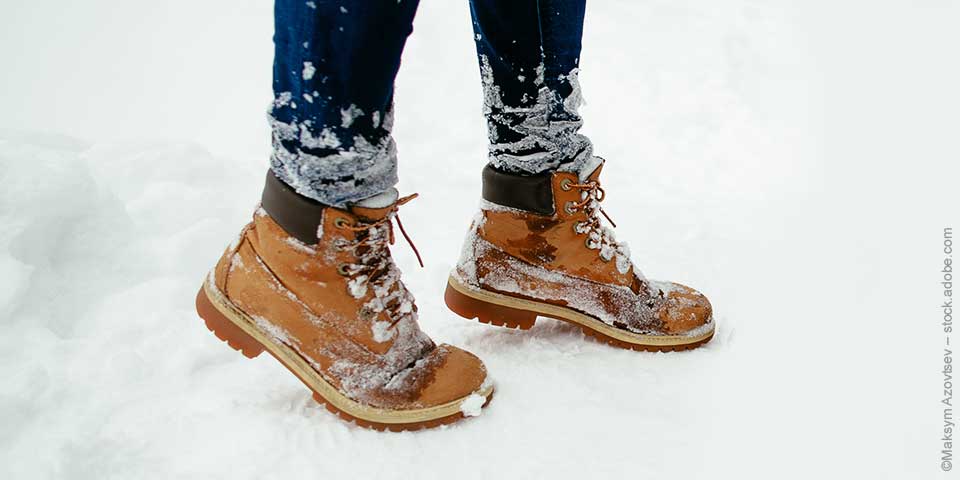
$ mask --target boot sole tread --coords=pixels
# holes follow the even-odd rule
[[[219,339],[248,358],[255,358],[265,351],[269,353],[312,391],[314,400],[345,421],[354,423],[360,427],[381,431],[413,431],[438,427],[466,418],[459,406],[468,396],[438,406],[408,410],[389,410],[364,405],[345,396],[308,365],[305,359],[288,346],[272,341],[267,333],[260,330],[251,319],[213,287],[208,278],[199,290],[196,299],[196,310],[208,329]],[[484,408],[491,402],[494,392],[492,386],[474,393],[485,397]]]
[[[555,305],[473,288],[466,286],[451,275],[448,281],[444,297],[446,304],[451,311],[466,319],[475,319],[482,323],[513,329],[528,330],[534,326],[537,316],[543,316],[566,322],[578,326],[584,334],[598,341],[615,347],[637,351],[661,352],[691,350],[710,341],[715,333],[713,329],[697,336],[642,335],[618,329],[575,310]]]

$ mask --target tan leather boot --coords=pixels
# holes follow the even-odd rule
[[[415,301],[400,280],[400,274],[391,257],[388,244],[393,242],[393,221],[397,208],[412,197],[397,200],[395,190],[345,210],[324,206],[298,194],[269,173],[261,207],[233,245],[229,246],[197,295],[197,310],[212,332],[251,359],[266,350],[304,382],[327,409],[362,426],[396,431],[432,427],[476,414],[494,393],[482,362],[472,354],[451,345],[436,345],[418,328]]]
[[[530,176],[511,175],[487,166],[483,175],[483,201],[480,214],[473,221],[458,264],[449,278],[445,298],[448,307],[462,317],[509,328],[530,329],[539,315],[577,324],[587,334],[612,345],[637,350],[682,350],[696,347],[710,340],[715,332],[711,306],[706,297],[691,288],[674,283],[648,280],[633,266],[625,245],[616,242],[610,229],[601,225],[599,204],[605,194],[598,181],[603,161],[596,157],[580,174],[567,172]]]

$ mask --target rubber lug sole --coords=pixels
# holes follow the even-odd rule
[[[448,281],[444,296],[445,303],[451,311],[466,319],[475,319],[482,323],[514,329],[527,330],[533,327],[538,316],[543,316],[566,322],[579,327],[584,334],[598,341],[615,347],[637,351],[661,352],[691,350],[710,341],[715,333],[711,330],[708,334],[687,339],[683,337],[658,337],[621,331],[614,333],[619,336],[628,338],[617,338],[599,331],[600,327],[607,330],[615,329],[596,319],[570,309],[546,303],[511,297],[493,292],[481,291],[473,291],[451,277]]]
[[[449,309],[460,316],[467,319],[475,319],[482,323],[514,329],[528,330],[534,326],[537,317],[537,313],[530,311],[518,309],[486,302],[463,294],[448,284],[444,296],[445,302]]]
[[[219,339],[238,352],[251,359],[266,351],[270,354],[310,389],[316,402],[322,405],[329,411],[348,423],[352,422],[361,427],[381,431],[413,431],[433,428],[453,423],[466,418],[462,412],[458,412],[437,418],[422,421],[402,423],[385,423],[359,418],[337,407],[319,392],[313,389],[307,381],[290,366],[262,343],[254,338],[226,316],[213,303],[202,286],[196,297],[196,310],[208,329]],[[493,390],[486,397],[483,408],[489,404],[493,396]]]

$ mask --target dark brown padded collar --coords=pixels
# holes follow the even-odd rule
[[[309,245],[318,243],[317,231],[322,222],[322,211],[328,207],[315,200],[300,195],[292,188],[277,178],[272,171],[268,171],[261,202],[261,206],[274,221],[288,233],[299,240]]]
[[[552,174],[548,172],[535,175],[521,175],[507,173],[496,169],[488,164],[483,171],[482,178],[483,182],[482,197],[486,200],[495,204],[545,215],[554,215],[554,204],[551,180]]]

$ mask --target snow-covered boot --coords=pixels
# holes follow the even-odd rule
[[[458,264],[449,278],[445,298],[448,307],[462,317],[496,325],[524,329],[532,327],[537,316],[546,316],[579,325],[585,333],[612,345],[637,350],[682,350],[696,347],[710,340],[715,332],[711,306],[706,297],[691,288],[674,283],[648,280],[633,266],[625,245],[615,242],[611,229],[601,225],[599,203],[605,197],[599,179],[603,161],[595,156],[580,172],[558,172],[531,176],[513,175],[487,166],[483,173],[483,199],[480,213],[473,221]]]
[[[210,331],[251,359],[266,349],[313,391],[315,399],[343,418],[375,429],[406,430],[437,426],[478,413],[494,393],[483,364],[477,357],[452,345],[436,345],[418,327],[415,301],[400,280],[400,274],[390,254],[396,210],[414,196],[398,199],[395,189],[346,209],[330,208],[300,195],[270,173],[268,177],[261,206],[209,274],[197,296],[197,309]]]

